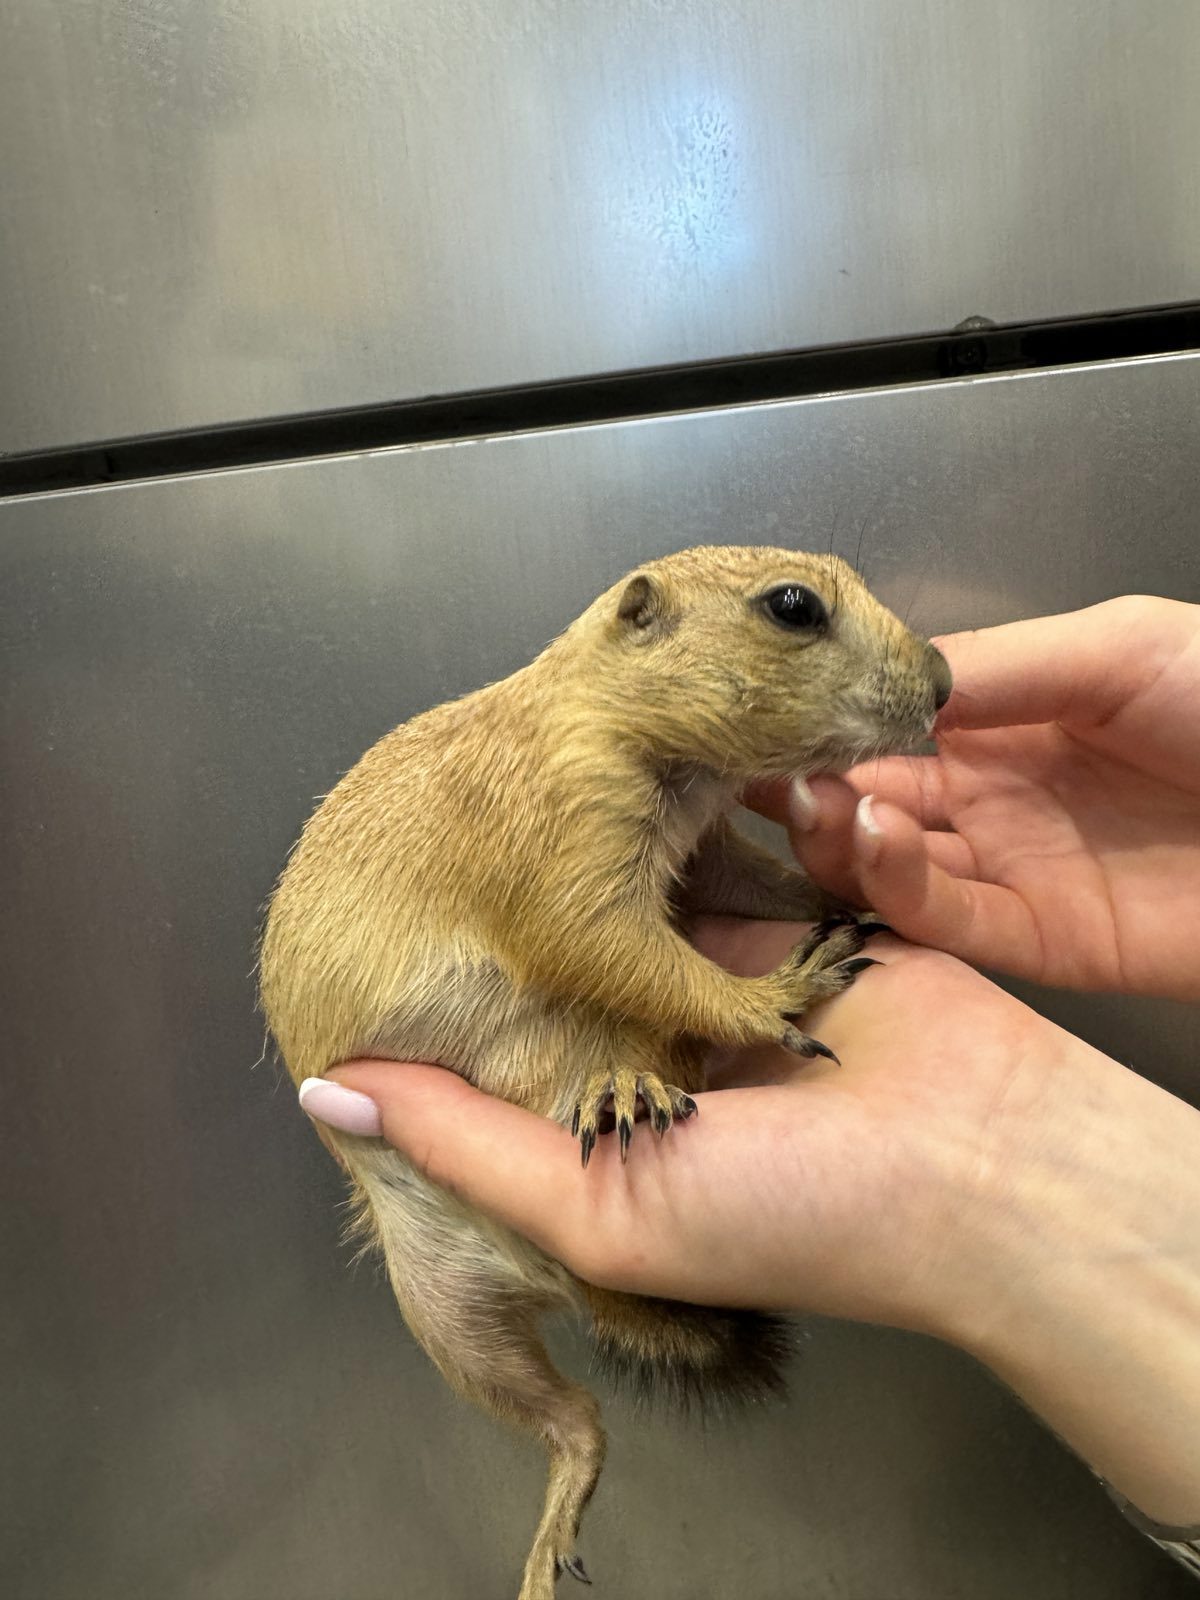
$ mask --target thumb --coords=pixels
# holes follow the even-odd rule
[[[689,1158],[694,1139],[668,1149],[650,1141],[635,1172],[622,1167],[616,1138],[602,1138],[586,1171],[580,1162],[578,1142],[559,1124],[478,1090],[445,1068],[362,1060],[301,1084],[301,1104],[309,1115],[343,1131],[388,1141],[433,1183],[519,1233],[580,1278],[604,1287],[694,1300],[712,1292],[704,1253],[681,1243],[681,1222],[694,1216],[711,1185],[708,1166]],[[668,1167],[683,1198],[679,1216],[666,1200]]]
[[[436,1066],[365,1060],[338,1067],[325,1078],[307,1079],[300,1089],[301,1108],[315,1120],[355,1135],[384,1138],[435,1184],[516,1229],[553,1254],[565,1187],[571,1188],[579,1163],[576,1143],[560,1125],[476,1089],[452,1072]]]

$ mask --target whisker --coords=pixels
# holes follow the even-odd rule
[[[920,596],[934,558],[935,552],[932,542],[927,550],[926,555],[918,576],[916,588],[911,597],[902,622],[907,627],[913,610]]]
[[[885,484],[878,490],[860,524],[854,562],[854,568],[865,583],[866,576],[861,567],[861,558],[865,532],[867,527],[873,520],[887,489]]]
[[[834,547],[837,530],[840,517],[840,505],[835,505],[833,521],[830,529],[828,550],[827,553],[831,558],[834,553]]]
[[[861,567],[860,563],[863,541],[867,520],[865,515],[859,527],[858,537],[853,565],[856,571],[862,576]]]

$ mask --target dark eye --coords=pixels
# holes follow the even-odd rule
[[[797,584],[784,584],[769,592],[764,598],[764,604],[771,617],[780,624],[791,629],[814,631],[826,629],[829,622],[829,615],[823,600],[812,590]]]

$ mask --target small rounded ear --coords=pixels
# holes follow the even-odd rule
[[[622,594],[617,613],[619,619],[637,629],[647,628],[662,616],[664,604],[664,595],[659,585],[646,574],[637,574],[630,580]]]

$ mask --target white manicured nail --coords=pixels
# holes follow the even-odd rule
[[[380,1137],[383,1131],[381,1114],[377,1105],[366,1095],[319,1077],[310,1077],[303,1082],[299,1090],[299,1103],[307,1115],[336,1129],[364,1137]]]
[[[873,807],[874,795],[868,794],[861,798],[856,809],[856,816],[858,824],[865,833],[873,840],[883,840],[884,834],[875,815]]]
[[[790,825],[794,831],[804,833],[812,830],[817,820],[817,803],[807,783],[801,777],[792,780],[787,803],[787,812]]]

